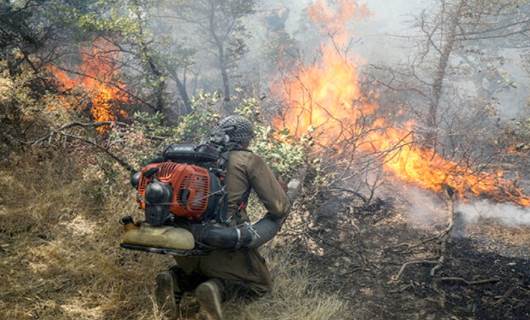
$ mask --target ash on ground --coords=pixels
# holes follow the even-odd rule
[[[444,229],[438,225],[432,228],[418,228],[410,224],[404,207],[397,201],[391,200],[373,199],[368,203],[357,194],[345,191],[327,191],[319,194],[313,201],[313,206],[297,208],[284,228],[281,237],[296,244],[301,259],[308,262],[316,276],[327,279],[323,286],[325,290],[340,292],[351,308],[351,319],[530,319],[530,227],[509,227],[494,220],[482,219],[466,225],[457,221],[456,233],[445,241],[446,249],[442,250],[442,240],[436,236]],[[431,272],[443,251],[444,259],[431,277]]]

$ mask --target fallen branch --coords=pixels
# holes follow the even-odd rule
[[[454,208],[454,201],[453,197],[454,195],[452,190],[446,189],[449,198],[448,203],[448,208],[450,219],[448,226],[441,232],[436,235],[420,241],[416,243],[412,243],[408,242],[400,243],[396,245],[385,247],[385,250],[397,249],[401,247],[406,247],[406,250],[410,250],[418,247],[427,243],[437,240],[442,242],[442,246],[446,246],[443,243],[447,241],[450,235],[450,234],[454,227],[455,219],[454,219],[456,214]],[[445,251],[445,248],[442,248],[442,251]]]
[[[418,264],[438,264],[439,262],[439,260],[412,260],[414,261],[409,261],[404,263],[401,267],[399,271],[396,275],[392,277],[392,282],[398,282],[400,279],[405,270],[409,265]]]
[[[416,248],[420,246],[428,243],[432,241],[439,240],[447,234],[447,229],[434,236],[420,241],[416,243],[406,242],[398,243],[400,244],[385,247],[385,250],[388,250],[397,249],[401,247],[406,247],[406,250],[410,250]]]
[[[434,260],[417,260],[406,262],[403,264],[396,275],[392,277],[392,282],[397,282],[407,267],[412,264],[431,264],[435,265],[431,269],[430,274],[433,278],[439,268],[440,269],[445,261],[445,256],[447,249],[447,241],[449,240],[454,224],[454,217],[455,213],[454,208],[454,194],[452,189],[447,186],[446,191],[448,198],[448,203],[447,208],[449,212],[449,223],[447,227],[440,234],[436,236],[423,241],[422,243],[429,241],[436,240],[440,240],[440,256]]]
[[[423,241],[422,243],[438,239],[440,240],[441,244],[439,257],[434,260],[416,260],[407,262],[402,265],[398,273],[391,279],[395,282],[399,281],[400,278],[408,265],[415,264],[431,264],[435,265],[431,268],[430,275],[433,278],[437,270],[439,270],[445,261],[445,257],[447,249],[447,243],[454,225],[454,217],[455,213],[454,208],[454,193],[452,189],[447,186],[446,190],[448,197],[448,209],[450,216],[450,220],[446,229],[443,230],[440,234],[436,236]]]
[[[480,280],[470,281],[460,277],[442,277],[438,279],[438,280],[442,282],[460,282],[466,285],[479,285],[498,282],[501,280],[498,278],[493,278]]]

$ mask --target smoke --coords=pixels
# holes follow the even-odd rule
[[[463,219],[467,224],[480,222],[480,219],[493,219],[501,223],[511,227],[518,226],[530,226],[530,209],[518,207],[510,204],[493,203],[487,200],[482,200],[467,204],[459,204],[456,209],[463,214]]]
[[[401,187],[401,196],[407,201],[407,205],[405,207],[405,211],[408,223],[416,228],[423,229],[431,229],[434,227],[445,225],[448,223],[449,219],[448,211],[443,209],[446,207],[446,203],[440,199],[435,197],[432,192],[412,187],[405,188]]]
[[[502,224],[508,227],[523,227],[530,226],[530,208],[525,208],[510,204],[502,203],[495,203],[489,200],[477,200],[469,203],[460,203],[456,205],[455,211],[459,213],[458,218],[460,221],[454,223],[464,223],[465,225],[478,224],[483,220],[488,220]],[[404,209],[408,223],[416,228],[425,229],[431,229],[440,226],[446,225],[449,221],[449,212],[446,201],[439,198],[429,191],[411,187],[401,188],[400,196],[406,199],[407,203]]]
[[[430,7],[434,1],[416,0],[370,0],[368,1],[358,1],[359,5],[365,4],[370,14],[362,19],[355,19],[350,31],[353,37],[348,49],[353,53],[366,59],[368,63],[400,63],[407,60],[416,43],[400,36],[418,33],[412,26],[412,17],[419,15],[421,11]],[[307,13],[305,9],[317,1],[311,0],[303,0],[301,1],[293,1],[285,4],[290,10],[291,14],[286,24],[288,30],[298,41],[305,56],[317,49],[321,43],[328,40],[318,35],[318,30],[307,27]]]
[[[290,37],[300,54],[299,59],[303,62],[311,63],[319,53],[321,45],[329,41],[329,35],[320,32],[308,16],[308,8],[319,0],[303,0],[297,1],[275,0],[265,0],[258,3],[255,15],[248,18],[245,24],[252,37],[248,39],[249,51],[244,60],[240,62],[239,67],[243,74],[249,71],[251,75],[259,74],[263,77],[273,77],[290,65],[289,61],[284,61],[271,70],[264,67],[268,62],[266,57],[274,46],[280,31],[285,32],[284,37]],[[366,4],[370,14],[363,18],[356,18],[352,24],[348,24],[352,37],[351,42],[348,46],[348,53],[360,57],[367,63],[375,63],[398,64],[407,61],[410,57],[411,51],[415,50],[416,42],[400,36],[405,35],[418,34],[412,25],[412,17],[419,15],[421,11],[432,6],[433,0],[371,0],[367,1],[359,0],[358,4]],[[285,50],[286,43],[282,43],[276,50]]]

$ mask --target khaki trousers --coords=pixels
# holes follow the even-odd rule
[[[256,249],[250,249],[244,248],[237,250],[215,250],[205,256],[185,257],[175,257],[177,264],[177,277],[179,280],[179,287],[184,291],[191,291],[199,284],[204,281],[211,279],[215,279],[220,281],[224,287],[224,293],[226,297],[238,296],[246,298],[259,297],[271,291],[272,285],[271,277],[264,258],[259,253]]]

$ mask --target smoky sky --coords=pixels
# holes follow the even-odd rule
[[[413,54],[418,52],[418,41],[422,40],[422,35],[414,24],[416,18],[424,11],[428,13],[434,13],[439,3],[435,0],[368,0],[358,2],[366,4],[370,12],[370,16],[352,23],[351,29],[353,39],[350,51],[367,64],[374,64],[391,65],[406,64],[413,59]],[[524,52],[506,50],[502,53],[505,58],[504,64],[498,66],[499,71],[510,85],[497,93],[495,97],[499,117],[504,120],[508,120],[530,114],[528,105],[530,88],[530,78],[528,72],[522,68]],[[305,53],[314,51],[316,35],[305,32],[300,32],[300,25],[305,15],[304,9],[315,0],[300,0],[296,1],[276,0],[267,0],[259,3],[256,15],[263,16],[271,10],[282,8],[288,8],[289,14],[285,24],[286,30],[296,39],[302,50],[309,48]],[[256,39],[264,38],[255,27],[250,29],[254,34],[255,47],[250,50],[259,51],[261,47],[257,43]],[[470,81],[466,85],[465,78],[462,87],[468,89],[473,86]]]

